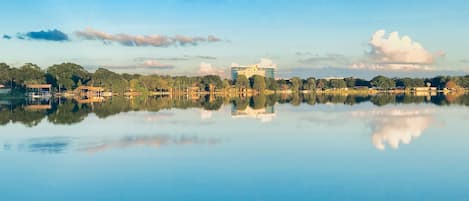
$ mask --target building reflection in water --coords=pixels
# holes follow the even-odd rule
[[[207,120],[212,118],[213,112],[211,111],[202,109],[200,112],[200,119],[203,120]]]
[[[25,110],[35,111],[36,110],[48,110],[52,108],[52,100],[48,98],[28,98],[24,107]]]
[[[258,119],[262,122],[271,122],[276,116],[275,110],[273,106],[268,105],[262,108],[256,109],[254,109],[248,106],[243,109],[239,109],[234,105],[232,105],[231,115],[233,119],[244,118],[253,118]]]

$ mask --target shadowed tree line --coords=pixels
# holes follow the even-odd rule
[[[315,105],[316,104],[340,104],[353,105],[368,102],[377,106],[382,106],[390,104],[416,104],[423,103],[440,105],[440,106],[453,104],[458,105],[469,106],[469,95],[462,95],[456,96],[450,95],[426,96],[416,96],[384,94],[360,96],[361,95],[349,95],[345,96],[310,93],[305,94],[301,93],[288,95],[284,94],[259,95],[250,97],[235,97],[231,98],[221,97],[215,97],[207,95],[197,100],[178,98],[171,98],[167,96],[155,97],[142,96],[131,99],[119,96],[113,97],[103,102],[90,104],[80,103],[74,100],[57,100],[50,102],[28,102],[24,100],[13,100],[12,102],[0,101],[0,125],[5,125],[9,123],[20,123],[31,127],[36,125],[45,119],[54,124],[74,124],[83,121],[89,114],[93,113],[99,118],[106,118],[121,113],[136,111],[145,111],[158,112],[162,110],[175,109],[180,109],[201,108],[205,110],[218,110],[224,105],[232,105],[239,110],[243,110],[249,107],[253,109],[260,109],[277,104],[289,104],[296,106],[303,104]],[[34,104],[50,105],[50,109],[32,109],[27,107]]]
[[[439,88],[469,88],[469,75],[463,76],[439,76],[432,78],[390,78],[382,76],[377,76],[370,80],[366,80],[352,77],[336,79],[317,79],[312,77],[305,79],[295,77],[288,79],[279,79],[267,78],[257,75],[248,78],[241,74],[236,80],[224,79],[216,75],[196,76],[141,75],[141,74],[116,73],[101,67],[94,72],[89,72],[80,65],[72,63],[65,63],[53,65],[44,70],[37,65],[31,63],[27,63],[17,68],[13,68],[4,63],[0,63],[0,84],[20,91],[24,89],[26,84],[52,84],[55,91],[59,92],[72,90],[82,85],[96,86],[103,87],[108,91],[121,94],[125,92],[141,92],[143,93],[161,91],[186,90],[195,88],[199,91],[219,91],[233,89],[241,91],[251,89],[260,92],[267,90],[275,91],[280,90],[290,90],[296,92],[304,90],[321,90],[351,88],[370,87],[382,89],[392,89],[397,87],[406,88],[431,86]]]

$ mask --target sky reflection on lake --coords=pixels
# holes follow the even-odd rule
[[[79,122],[71,124],[56,124],[48,118],[31,127],[18,123],[9,123],[0,127],[1,158],[0,175],[4,200],[26,200],[33,197],[42,200],[132,200],[143,198],[166,200],[394,200],[463,200],[469,196],[466,171],[469,165],[464,159],[468,151],[467,122],[469,107],[460,105],[440,106],[432,104],[392,104],[377,106],[368,102],[353,105],[333,104],[276,104],[269,108],[238,108],[231,104],[224,104],[217,110],[206,110],[199,108],[161,110],[157,112],[143,111],[122,112],[102,118],[93,113],[88,114]]]

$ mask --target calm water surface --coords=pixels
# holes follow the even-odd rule
[[[263,107],[259,107],[251,100],[247,105],[226,101],[215,107],[203,106],[158,107],[153,109],[136,109],[133,102],[103,105],[112,102],[91,104],[45,103],[52,105],[49,109],[26,108],[30,103],[14,104],[10,101],[3,101],[1,113],[3,123],[0,127],[0,200],[226,200],[469,200],[469,163],[467,159],[469,151],[469,107],[465,104],[436,104],[432,101],[418,101],[407,103],[390,102],[383,104],[367,100],[357,103],[347,104],[330,101],[293,103],[271,103],[261,102]],[[99,107],[108,109],[98,112]]]

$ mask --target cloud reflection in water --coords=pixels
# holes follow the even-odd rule
[[[433,122],[433,110],[403,109],[376,109],[376,110],[352,112],[352,116],[367,119],[372,131],[372,144],[379,150],[384,150],[387,142],[392,149],[398,149],[400,144],[410,144],[412,140],[421,136],[424,132]]]
[[[190,145],[194,144],[201,145],[212,145],[220,143],[222,140],[215,138],[202,138],[195,136],[186,136],[157,135],[153,136],[127,136],[119,138],[92,139],[84,138],[54,137],[36,138],[23,140],[17,143],[5,142],[3,144],[3,150],[8,151],[13,151],[15,147],[17,151],[22,151],[44,153],[50,153],[54,154],[63,153],[69,151],[82,151],[91,153],[95,153],[115,149],[121,149],[141,146],[146,147],[158,148],[164,146],[173,146]]]
[[[131,147],[141,146],[157,148],[162,146],[179,145],[204,144],[209,145],[217,144],[221,141],[219,139],[211,138],[200,138],[196,136],[180,136],[178,137],[166,135],[158,135],[156,136],[128,136],[120,139],[112,140],[104,140],[100,142],[92,143],[85,145],[80,150],[89,152],[94,153],[112,149],[121,149]]]
[[[71,143],[72,138],[62,137],[51,137],[49,138],[35,138],[26,140],[18,145],[18,150],[21,151],[35,152],[48,153],[64,153]],[[11,144],[4,144],[4,148],[7,149],[5,148],[11,149]]]

